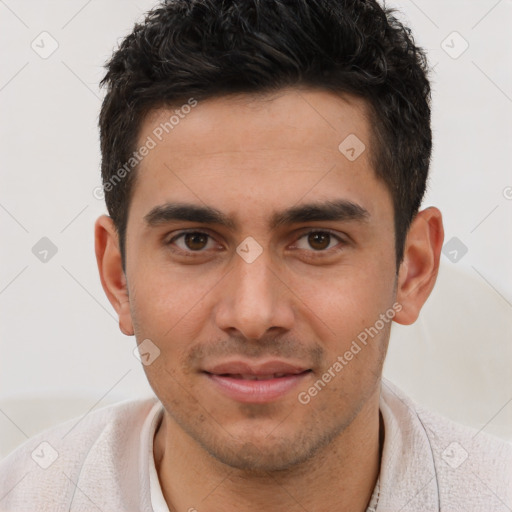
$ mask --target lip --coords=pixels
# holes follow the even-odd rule
[[[219,375],[228,374],[234,375],[241,374],[258,376],[283,373],[292,375],[301,373],[309,369],[309,368],[300,365],[278,360],[269,360],[257,363],[250,363],[246,361],[237,360],[223,362],[204,369],[208,373]]]
[[[243,361],[233,361],[225,362],[215,365],[204,371],[205,375],[214,387],[227,397],[242,403],[266,403],[274,401],[286,395],[311,373],[310,369],[299,365],[283,361],[274,360],[257,363],[250,363]],[[264,378],[264,380],[252,380],[256,377]],[[276,374],[283,376],[271,377]]]

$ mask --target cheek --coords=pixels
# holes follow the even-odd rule
[[[301,300],[297,302],[301,317],[310,325],[317,326],[319,339],[324,340],[331,339],[333,343],[348,343],[362,331],[375,323],[381,313],[385,313],[393,303],[393,291],[394,275],[389,268],[384,268],[382,262],[375,262],[373,266],[347,266],[331,272],[314,276],[298,276],[289,281],[290,287]]]
[[[337,267],[317,267],[302,265],[299,270],[292,268],[285,269],[281,276],[290,290],[280,297],[296,312],[295,328],[299,337],[302,329],[304,333],[311,332],[327,351],[340,353],[358,334],[373,324],[393,304],[394,254],[390,247],[379,255],[377,251],[361,251],[357,257],[348,259]],[[200,272],[196,265],[171,265],[140,251],[139,258],[134,258],[133,274],[130,280],[132,314],[139,342],[146,338],[154,340],[162,350],[174,360],[184,354],[194,341],[205,339],[205,329],[216,329],[214,315],[215,307],[226,297],[226,293],[233,275],[229,275],[227,268],[211,268]]]
[[[136,325],[136,337],[142,339],[147,338],[158,340],[162,350],[168,350],[172,347],[178,348],[177,341],[183,339],[183,345],[187,344],[189,340],[197,337],[197,331],[204,322],[208,313],[205,306],[208,295],[214,288],[219,280],[217,275],[192,276],[185,268],[183,271],[154,266],[139,271],[130,284],[133,289],[131,296],[132,316]],[[167,342],[172,340],[172,344]]]

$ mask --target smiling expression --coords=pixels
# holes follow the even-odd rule
[[[371,396],[375,398],[389,336],[389,323],[305,406],[296,399],[299,393],[310,388],[365,329],[394,304],[396,279],[395,245],[392,198],[385,184],[377,178],[370,162],[371,134],[365,103],[361,99],[308,89],[289,89],[268,97],[222,97],[201,102],[150,151],[138,168],[129,211],[126,243],[129,307],[119,318],[128,332],[132,327],[139,343],[148,338],[160,351],[160,356],[144,368],[152,388],[163,403],[170,422],[218,460],[235,467],[255,469],[283,469],[309,458],[353,423]],[[138,136],[141,144],[173,111],[159,108],[145,118]],[[354,161],[341,152],[338,146],[351,134],[367,147]]]

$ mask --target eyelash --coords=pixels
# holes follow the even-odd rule
[[[319,256],[337,254],[343,250],[343,246],[348,242],[332,231],[327,229],[312,229],[301,234],[297,240],[299,240],[313,233],[317,233],[328,234],[338,240],[340,244],[332,248],[325,250],[320,250],[316,251],[312,249],[309,252]],[[191,229],[193,230],[182,231],[170,239],[166,244],[171,247],[175,241],[187,234],[196,234],[205,235],[211,239],[214,237],[207,232]],[[206,252],[205,250],[194,251],[190,250],[186,251],[179,249],[171,248],[172,252],[183,255],[187,257],[193,257],[199,254]],[[342,247],[338,247],[341,243]],[[303,251],[305,249],[299,249]]]

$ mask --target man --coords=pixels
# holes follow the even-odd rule
[[[136,338],[146,374],[156,398],[125,402],[90,413],[78,426],[69,421],[28,441],[0,463],[0,510],[253,511],[504,511],[512,508],[512,448],[503,442],[440,417],[418,406],[381,377],[392,322],[413,324],[435,284],[443,238],[442,214],[434,207],[418,211],[425,189],[431,151],[430,94],[425,55],[394,16],[374,1],[338,0],[251,1],[175,0],[158,6],[123,41],[109,63],[103,83],[108,88],[100,116],[103,185],[109,214],[96,221],[96,253],[102,285],[119,318],[121,332]]]

